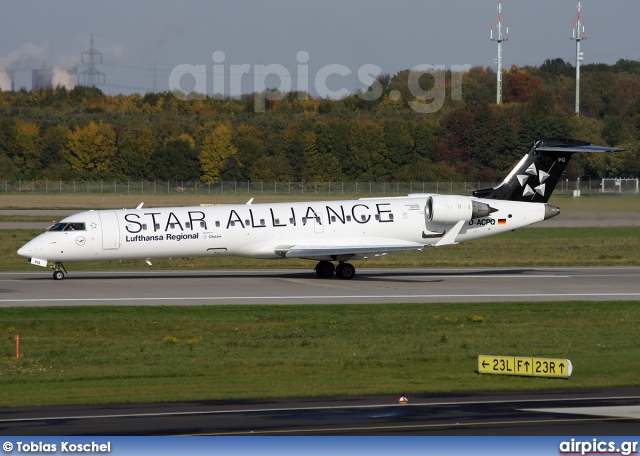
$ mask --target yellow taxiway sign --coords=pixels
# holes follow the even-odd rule
[[[523,357],[497,356],[481,355],[478,358],[478,372],[485,374],[518,375],[516,376],[535,376],[546,377],[567,378],[572,374],[572,365],[569,359],[558,359]]]

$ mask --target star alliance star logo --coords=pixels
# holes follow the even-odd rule
[[[546,186],[545,182],[550,176],[550,174],[546,172],[541,170],[537,170],[535,163],[532,163],[525,172],[527,174],[518,174],[517,178],[521,186],[524,187],[523,196],[525,197],[530,196],[534,196],[536,193],[542,196],[545,196]],[[527,182],[531,176],[538,177],[539,185],[532,188]]]

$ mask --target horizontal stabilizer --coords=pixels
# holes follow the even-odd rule
[[[624,149],[596,146],[586,142],[568,138],[543,138],[536,142],[506,178],[497,187],[476,190],[472,193],[476,198],[546,203],[550,197],[571,158],[574,153],[606,153],[623,151]]]

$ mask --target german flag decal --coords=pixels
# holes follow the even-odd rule
[[[498,225],[506,225],[506,219],[499,219],[498,221]]]

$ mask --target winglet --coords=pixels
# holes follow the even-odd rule
[[[254,199],[255,198],[251,198],[246,204],[247,205],[251,205]]]
[[[460,220],[462,221],[457,222],[455,226],[444,235],[435,245],[437,247],[441,247],[439,246],[458,244],[454,241],[462,228],[465,224],[465,220]]]
[[[138,210],[142,209],[142,207],[144,203],[145,202],[141,202],[136,208]]]

